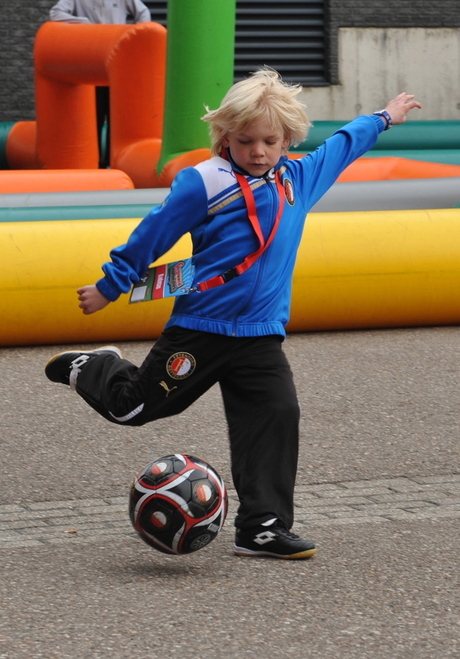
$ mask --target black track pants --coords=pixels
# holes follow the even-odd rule
[[[275,517],[290,528],[293,522],[293,492],[297,468],[299,408],[291,371],[281,346],[281,338],[276,336],[237,338],[172,327],[162,334],[140,367],[108,353],[92,357],[82,369],[77,381],[77,393],[100,414],[110,421],[123,425],[142,425],[153,420],[178,414],[189,406],[218,381],[221,389],[229,431],[233,481],[241,503],[235,523],[239,528],[249,528]]]

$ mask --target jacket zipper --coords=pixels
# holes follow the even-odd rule
[[[255,265],[253,267],[258,267],[258,273],[252,292],[240,310],[234,316],[232,327],[232,336],[236,336],[237,332],[236,332],[238,325],[238,319],[248,307],[251,303],[254,296],[254,292],[258,289],[260,281],[262,277],[263,265],[264,253]],[[276,186],[272,183],[267,175],[263,176],[265,183],[265,190],[267,190],[267,194],[271,195],[271,211],[274,219],[276,215],[278,198]],[[271,227],[268,227],[268,234],[269,235]]]

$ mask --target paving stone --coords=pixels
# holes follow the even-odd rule
[[[321,484],[299,487],[295,494],[296,523],[302,525],[332,525],[374,523],[382,521],[413,521],[423,519],[460,516],[460,496],[456,491],[448,492],[440,490],[448,483],[456,484],[457,480],[454,473],[451,482],[448,475],[420,483],[414,478],[381,479],[331,484]],[[124,534],[132,532],[127,511],[127,501],[125,497],[115,497],[108,499],[90,499],[35,502],[26,506],[12,506],[8,503],[0,508],[0,543],[5,542],[5,546],[27,547],[30,543],[47,544],[56,544],[68,542],[71,535],[71,542],[88,542],[101,536]],[[237,506],[237,498],[234,490],[229,490],[229,513],[235,513]],[[23,533],[11,533],[15,529]],[[416,491],[423,486],[423,492]],[[391,490],[399,487],[399,492]],[[357,496],[349,496],[352,491]]]

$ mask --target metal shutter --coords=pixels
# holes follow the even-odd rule
[[[267,65],[279,71],[285,80],[307,86],[319,86],[327,84],[325,49],[325,0],[237,0],[236,9],[236,33],[234,79],[238,81],[261,66]],[[167,7],[167,0],[143,0],[150,9],[153,20],[166,25]]]
[[[262,65],[267,65],[277,70],[286,81],[310,85],[326,84],[325,58],[324,0],[319,1],[307,0],[237,0],[236,40],[235,51],[235,81],[239,80]]]
[[[150,10],[152,21],[159,23],[166,26],[167,20],[167,0],[142,0],[144,3]]]

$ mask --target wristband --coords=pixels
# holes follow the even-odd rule
[[[383,117],[386,121],[386,126],[384,129],[384,131],[388,130],[393,126],[393,122],[391,116],[385,109],[374,112],[373,114],[379,116]]]

